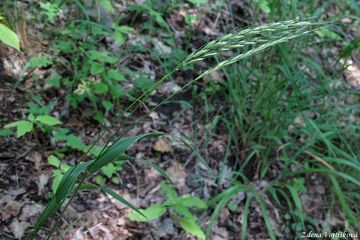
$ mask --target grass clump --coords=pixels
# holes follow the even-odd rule
[[[136,101],[127,108],[125,112],[130,112],[130,116],[148,96],[173,73],[190,64],[220,55],[224,52],[232,51],[236,50],[232,56],[220,62],[206,70],[193,80],[189,81],[179,90],[169,96],[151,110],[154,111],[160,106],[165,103],[176,94],[211,72],[218,70],[274,46],[307,34],[315,30],[326,25],[326,23],[315,23],[309,20],[299,21],[294,20],[274,23],[235,31],[207,44],[199,50],[191,54],[172,71],[166,75],[149,89],[142,94]],[[73,197],[79,190],[90,189],[100,189],[132,208],[141,215],[142,213],[120,196],[104,186],[96,186],[92,184],[84,183],[87,178],[109,163],[116,160],[120,157],[124,160],[132,158],[124,154],[125,150],[133,143],[144,137],[160,135],[157,133],[150,133],[138,136],[134,136],[127,138],[123,138],[128,129],[126,129],[119,134],[119,128],[112,136],[99,155],[94,160],[80,163],[74,166],[65,174],[60,183],[54,196],[50,201],[38,221],[30,238],[34,238],[39,230],[45,223],[56,211],[61,209],[61,217],[69,205]],[[266,214],[266,208],[263,200],[261,196],[256,193],[255,197],[258,201],[264,214]],[[49,238],[59,222],[58,220],[53,226],[48,236]],[[266,219],[266,224],[272,237],[270,222]],[[136,121],[133,125],[138,124],[144,117]],[[226,199],[230,199],[231,195],[227,195]],[[224,204],[228,201],[221,200]],[[97,143],[97,139],[93,146]]]

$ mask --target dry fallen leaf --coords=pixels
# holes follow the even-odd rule
[[[19,220],[24,221],[28,221],[31,223],[34,221],[36,221],[38,216],[40,215],[44,208],[43,206],[39,204],[34,203],[32,204],[28,204],[23,207],[21,214],[19,218]]]
[[[48,176],[50,175],[45,174],[41,174],[39,178],[39,180],[37,184],[38,186],[38,195],[41,195],[44,189],[44,188],[48,182],[50,177]]]
[[[20,221],[20,222],[16,219],[10,224],[10,228],[12,232],[16,239],[20,239],[24,236],[25,230],[31,225],[27,222],[24,222]]]
[[[187,174],[185,171],[185,170],[181,164],[175,161],[173,161],[171,166],[166,170],[166,172],[169,177],[175,184],[178,189],[184,188],[187,175]]]
[[[33,151],[31,152],[27,155],[26,159],[32,161],[35,165],[35,169],[41,169],[41,165],[45,163],[42,161],[42,157],[40,153],[36,151]]]
[[[10,200],[4,207],[1,214],[2,218],[2,221],[5,221],[14,216],[18,216],[17,215],[22,207],[23,207],[23,203],[17,202],[19,201]]]
[[[155,144],[153,148],[157,151],[163,153],[172,151],[171,150],[171,148],[165,138],[159,138]]]
[[[350,85],[357,89],[360,89],[360,70],[356,64],[351,60],[350,59],[347,63],[347,68],[346,68],[344,73],[347,81]]]
[[[164,44],[160,39],[156,38],[153,39],[153,43],[155,46],[155,48],[159,55],[160,54],[168,54],[172,52],[172,48],[169,46]]]
[[[158,88],[158,92],[162,94],[169,95],[176,92],[180,90],[181,88],[178,84],[173,81],[168,81],[163,84]]]

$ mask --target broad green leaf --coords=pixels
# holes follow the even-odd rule
[[[139,78],[135,80],[134,81],[134,86],[138,88],[146,90],[146,89],[150,89],[153,85],[154,84],[153,81],[150,80],[145,78]]]
[[[14,133],[12,130],[8,129],[1,129],[0,132],[0,137],[3,137],[13,135]]]
[[[176,191],[172,188],[166,184],[164,183],[160,183],[160,186],[164,192],[167,198],[170,199],[175,198],[177,195]]]
[[[69,129],[65,128],[57,128],[55,132],[54,133],[54,137],[55,141],[63,141],[67,139],[67,134],[69,133]]]
[[[111,180],[114,184],[120,184],[121,182],[121,180],[117,177],[112,177]]]
[[[48,18],[51,23],[54,23],[59,11],[59,8],[57,4],[52,3],[48,2],[44,3],[40,2],[40,6],[44,11],[45,9],[45,14],[46,14]]]
[[[110,86],[110,91],[111,95],[115,98],[118,98],[125,95],[125,91],[121,85],[115,83]]]
[[[115,10],[113,6],[112,5],[111,0],[100,0],[100,3],[108,12],[113,13]]]
[[[67,40],[59,40],[55,42],[56,45],[55,45],[58,50],[66,53],[70,53],[70,52],[74,51],[75,44],[71,41]]]
[[[342,39],[336,32],[329,30],[331,29],[325,28],[321,28],[315,31],[318,36],[322,38],[327,37],[335,41],[338,41]]]
[[[189,196],[187,197],[182,197],[177,199],[177,202],[181,203],[183,205],[188,208],[193,208],[206,209],[207,207],[206,203],[198,197]]]
[[[41,68],[46,67],[52,64],[53,63],[50,59],[49,56],[45,55],[46,56],[34,56],[29,60],[28,67],[31,68]]]
[[[35,116],[31,113],[29,114],[27,119],[32,122],[36,121],[35,120]]]
[[[161,205],[154,205],[150,207],[144,210],[145,209],[139,209],[139,210],[144,216],[141,215],[137,212],[133,212],[129,215],[129,219],[132,221],[138,221],[145,222],[157,219],[159,218],[166,212],[167,208]]]
[[[8,128],[16,127],[17,129],[16,135],[18,138],[33,130],[33,123],[29,121],[23,120],[18,120],[20,121],[13,122],[6,125],[3,127],[7,129]]]
[[[194,220],[195,221],[193,214],[190,212],[188,208],[181,204],[178,203],[173,206],[176,213],[178,215],[185,218]]]
[[[303,178],[296,178],[292,180],[293,184],[292,183],[292,188],[294,188],[294,190],[300,193],[304,193],[308,190],[307,189],[305,185],[305,179]]]
[[[108,111],[110,111],[113,107],[113,105],[110,101],[104,100],[102,102],[103,107]]]
[[[94,61],[98,61],[98,62],[114,64],[115,63],[118,61],[118,58],[114,57],[109,55],[108,52],[102,52],[94,50],[88,50],[87,53],[90,59]]]
[[[81,137],[73,135],[75,134],[70,134],[66,136],[66,145],[74,149],[81,150],[85,149],[85,147],[86,147],[81,138]]]
[[[99,156],[99,155],[101,152],[103,148],[104,147],[98,146],[94,146],[90,149],[89,153],[96,157]],[[85,152],[87,152],[90,147],[91,146],[86,146],[84,149]]]
[[[51,154],[48,158],[48,161],[49,165],[53,166],[57,168],[60,166],[61,162],[56,156],[52,155]]]
[[[257,0],[257,2],[260,8],[263,12],[268,14],[269,13],[271,12],[271,7],[270,9],[269,2],[266,0]]]
[[[54,178],[52,182],[52,191],[55,192],[56,192],[61,181],[63,177],[63,174],[57,174]]]
[[[235,202],[230,202],[228,205],[228,209],[233,212],[235,212],[238,208],[238,204],[234,203]]]
[[[101,73],[104,72],[105,68],[105,65],[103,63],[99,63],[93,62],[91,63],[91,67],[90,71],[92,75],[96,75]]]
[[[125,43],[125,39],[122,33],[115,31],[117,32],[114,32],[112,36],[115,41],[119,43],[119,45],[121,45]]]
[[[62,122],[56,118],[49,115],[41,115],[36,118],[36,122],[37,121],[50,126],[54,126],[57,125],[62,124]]]
[[[9,28],[5,25],[1,23],[0,24],[0,40],[7,45],[14,48],[19,51],[20,51],[20,44],[18,36]]]
[[[106,177],[110,179],[113,175],[113,174],[117,172],[117,169],[114,164],[110,163],[105,166],[101,168],[101,173],[106,176]]]
[[[205,239],[205,234],[199,225],[195,221],[191,219],[190,219],[185,218],[181,219],[179,223],[180,223],[181,227],[187,232],[201,239]]]
[[[64,172],[68,171],[71,167],[72,166],[67,165],[69,164],[63,163],[61,164],[60,165],[60,169]]]
[[[144,134],[136,136],[126,138],[117,140],[114,144],[113,144],[102,154],[95,160],[89,170],[90,173],[93,173],[109,163],[117,159],[117,157],[124,153],[132,144],[141,139],[147,137],[151,137],[164,135],[161,133],[147,133],[149,134]]]
[[[58,88],[60,87],[60,83],[61,77],[59,74],[53,74],[47,78],[45,79],[47,80],[45,80],[47,84],[54,86]]]
[[[105,180],[106,181],[104,177],[100,175],[96,176],[95,180],[97,184],[101,185],[105,184]]]
[[[126,34],[130,33],[134,31],[134,28],[128,26],[122,25],[124,26],[117,26],[115,27],[116,31],[123,33],[121,34]]]
[[[101,111],[96,110],[95,113],[96,114],[92,117],[100,123],[103,124],[105,119],[105,116],[103,112]]]
[[[93,84],[93,86],[95,90],[98,94],[104,94],[108,92],[109,88],[105,83],[99,82],[97,82]]]
[[[188,0],[189,2],[195,5],[198,5],[203,4],[207,2],[207,0]]]
[[[107,77],[114,80],[121,81],[125,80],[125,76],[121,73],[116,71],[117,70],[111,69],[107,72]]]

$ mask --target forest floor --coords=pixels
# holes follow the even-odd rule
[[[45,28],[28,26],[27,32],[22,34],[24,52],[20,52],[1,46],[0,85],[0,119],[1,126],[15,120],[26,119],[30,110],[29,103],[35,103],[39,109],[52,105],[51,115],[59,118],[72,133],[80,137],[85,145],[91,144],[104,127],[110,127],[109,133],[115,133],[118,128],[132,127],[127,136],[156,131],[164,132],[168,135],[157,138],[144,139],[132,146],[126,153],[138,159],[145,159],[159,166],[173,182],[173,186],[179,195],[193,195],[207,201],[231,186],[232,168],[236,163],[235,150],[225,122],[218,123],[216,119],[228,107],[220,94],[211,96],[211,111],[208,111],[207,100],[200,95],[200,91],[211,91],[220,85],[225,73],[218,71],[201,80],[197,87],[202,90],[188,89],[179,94],[169,102],[147,116],[140,124],[133,126],[133,122],[178,89],[204,69],[205,65],[201,63],[198,69],[177,73],[146,100],[130,120],[110,123],[122,109],[132,102],[127,98],[110,111],[105,111],[103,125],[94,120],[95,110],[89,102],[83,102],[75,109],[67,101],[64,90],[54,88],[45,83],[53,65],[26,70],[25,66],[31,57],[48,54],[51,43],[51,36],[46,36]],[[0,136],[0,239],[23,239],[35,223],[51,195],[54,167],[49,165],[48,158],[57,148],[64,147],[64,143],[56,142],[39,128],[18,139],[15,135]],[[54,234],[64,239],[196,239],[183,230],[172,214],[167,214],[160,218],[147,223],[129,221],[130,208],[101,191],[84,191],[77,194]],[[191,50],[197,49],[207,42],[231,31],[234,23],[239,29],[254,24],[251,8],[244,3],[232,3],[232,12],[206,12],[187,4],[182,11],[173,11],[166,19],[179,45]],[[137,207],[144,208],[163,202],[165,198],[159,184],[165,180],[159,171],[138,161],[124,162],[113,175],[115,180],[103,176],[101,181],[105,181],[106,185]],[[329,206],[325,205],[329,183],[322,174],[311,174],[305,178],[312,184],[307,184],[307,192],[301,195],[302,206],[307,215],[315,220],[317,226],[329,225],[336,229],[343,229],[345,225],[341,210],[338,215],[327,216]],[[246,193],[240,191],[231,201],[237,208],[224,207],[212,229],[212,239],[240,239]],[[146,75],[154,80],[160,78],[165,73],[164,68],[150,52],[144,51],[127,54],[122,60],[122,64]],[[129,42],[142,42],[147,48],[167,52],[175,51],[174,46],[166,45],[156,38],[149,40],[144,37],[141,27],[145,20],[140,17],[131,19],[132,15],[122,22],[130,24],[135,30],[126,37]],[[248,218],[247,239],[269,239],[262,211],[256,203],[252,201]],[[285,230],[289,225],[280,215],[285,211],[276,206],[268,199],[264,199],[272,225],[277,238],[289,239]],[[259,190],[273,180],[277,174],[277,168],[271,169],[268,179],[259,178],[260,160],[244,170],[244,176],[253,177],[250,185]],[[344,72],[344,77],[357,92],[360,88],[360,57],[353,53],[351,66]],[[63,161],[70,165],[76,164],[83,153],[74,149],[61,154]],[[211,220],[209,213],[196,214],[199,225],[205,230]],[[191,38],[185,36],[190,27],[184,24],[188,12],[197,19],[193,26]],[[185,135],[195,149],[191,149],[181,141]],[[265,15],[260,13],[258,24],[267,22]],[[50,229],[51,220],[43,230],[41,237],[45,237],[46,231]],[[117,1],[120,13],[125,7],[121,1]],[[108,40],[103,38],[104,48],[110,49]],[[123,83],[125,87],[133,88],[132,81]],[[212,170],[210,175],[203,158]],[[98,145],[104,145],[107,141],[101,140]],[[248,149],[241,149],[245,157]],[[58,21],[66,21],[60,16]],[[98,181],[95,176],[90,181]],[[52,221],[58,218],[58,213]]]

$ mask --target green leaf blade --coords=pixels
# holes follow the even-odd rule
[[[20,120],[8,124],[4,126],[5,129],[15,127],[17,128],[17,130],[16,134],[17,138],[21,137],[27,133],[32,131],[33,129],[33,123],[29,121],[24,120]]]
[[[0,24],[0,40],[7,45],[19,51],[20,51],[20,42],[18,36],[9,28],[5,25],[1,23]]]
[[[143,214],[141,215],[137,212],[133,212],[129,215],[129,219],[132,221],[136,221],[145,222],[151,221],[159,218],[166,212],[167,208],[161,205],[154,205],[146,209],[142,209],[138,210]]]
[[[193,219],[188,219],[185,218],[181,219],[179,223],[180,223],[181,227],[187,232],[201,239],[205,239],[205,234],[201,228]]]
[[[143,138],[163,135],[163,133],[147,133],[149,134],[144,134],[136,136],[120,139],[117,141],[112,145],[102,154],[94,161],[92,165],[89,169],[89,173],[93,173],[97,171],[104,166],[113,161],[119,156],[125,152],[132,144]]]
[[[36,120],[37,121],[44,124],[51,126],[59,125],[63,123],[58,119],[49,115],[41,115],[37,117]]]

